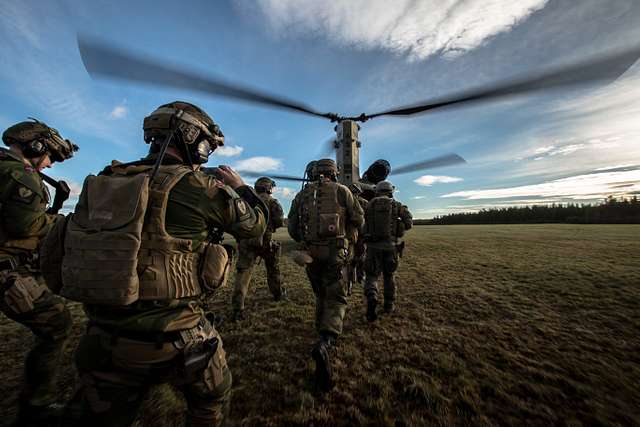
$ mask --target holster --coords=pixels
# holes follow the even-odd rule
[[[180,331],[181,339],[173,344],[179,348],[183,348],[181,363],[179,367],[180,372],[185,383],[191,383],[197,380],[208,365],[211,359],[218,349],[219,340],[214,328],[208,320],[203,319],[196,327],[188,330]]]
[[[219,341],[217,337],[216,337],[202,341],[195,342],[185,348],[183,355],[183,364],[182,368],[186,382],[189,383],[195,382],[207,367],[211,359],[216,352],[218,347]]]

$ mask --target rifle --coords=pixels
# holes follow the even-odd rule
[[[46,212],[50,214],[57,214],[62,207],[64,203],[69,197],[70,193],[70,189],[67,183],[63,180],[58,181],[41,172],[38,173],[44,181],[55,189],[55,194],[53,202],[49,208]]]

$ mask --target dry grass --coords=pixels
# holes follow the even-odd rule
[[[273,303],[267,290],[262,264],[248,296],[248,320],[238,324],[227,321],[220,328],[235,380],[231,417],[234,425],[346,425],[353,424],[404,425],[498,424],[637,425],[640,418],[640,253],[640,226],[602,225],[513,225],[505,226],[462,226],[418,227],[409,233],[407,249],[398,274],[398,312],[369,325],[365,320],[362,290],[358,288],[350,299],[344,333],[332,354],[338,386],[325,396],[315,394],[311,378],[314,369],[308,353],[315,336],[313,329],[313,296],[303,271],[283,257],[283,270],[290,297],[287,303]],[[29,334],[4,318],[0,320],[2,377],[2,414],[13,414],[23,355],[31,341]],[[184,405],[167,386],[154,389],[143,406],[138,425],[183,425],[177,414]],[[220,313],[228,315],[231,289],[224,289],[212,304]],[[64,396],[70,394],[73,378],[70,351],[65,360]],[[76,335],[82,332],[82,313],[75,305]],[[285,251],[294,247],[287,241]]]

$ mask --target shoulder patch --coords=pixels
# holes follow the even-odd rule
[[[40,176],[35,172],[29,172],[22,168],[18,169],[17,168],[11,171],[11,176],[19,185],[18,192],[28,190],[44,199],[44,185]],[[19,196],[19,192],[15,194]],[[26,190],[22,190],[23,187]]]
[[[20,197],[26,199],[26,198],[30,198],[33,194],[33,191],[26,187],[22,186],[20,186],[18,190],[18,193]]]

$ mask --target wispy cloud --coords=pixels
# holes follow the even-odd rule
[[[413,200],[419,200],[424,199],[427,197],[425,196],[414,196],[410,198]]]
[[[288,187],[280,187],[276,186],[274,190],[274,195],[286,199],[290,199],[290,200],[294,198],[297,192],[295,189]]]
[[[314,0],[258,0],[258,4],[277,35],[321,35],[339,45],[352,46],[363,49],[383,49],[406,56],[413,60],[423,59],[435,54],[441,54],[446,57],[454,57],[480,46],[493,36],[510,30],[546,5],[547,0],[524,0],[508,2],[496,0],[398,0],[391,2],[384,0],[356,0],[336,2],[318,2]]]
[[[258,172],[273,171],[282,169],[282,161],[279,159],[264,156],[264,157],[258,156],[260,157],[253,157],[246,159],[238,161],[234,166],[235,169],[242,172]]]
[[[458,177],[444,176],[424,175],[414,180],[415,183],[422,186],[430,186],[436,183],[451,183],[463,181],[463,179]]]
[[[47,3],[37,4],[11,0],[4,2],[0,15],[0,37],[2,44],[0,51],[0,78],[6,83],[13,85],[14,95],[25,101],[37,116],[58,128],[63,132],[70,129],[119,144],[123,139],[114,136],[113,124],[108,122],[105,118],[122,119],[127,115],[124,105],[113,106],[99,101],[95,93],[91,92],[91,82],[83,68],[75,44],[75,32],[63,7]],[[82,4],[76,9],[83,9]]]
[[[120,119],[125,117],[128,113],[128,109],[124,104],[120,104],[120,105],[115,106],[109,114],[110,119]]]
[[[244,151],[244,147],[235,145],[231,146],[229,146],[225,145],[225,146],[218,147],[215,151],[215,155],[221,156],[224,157],[232,157],[240,155]]]
[[[468,200],[495,199],[504,199],[516,197],[562,197],[580,200],[598,199],[609,195],[620,196],[634,192],[640,191],[640,167],[638,169],[614,172],[597,172],[578,175],[549,181],[538,184],[492,189],[461,191],[447,194],[440,196],[445,198],[458,197]],[[624,187],[620,187],[620,183],[624,183]]]

